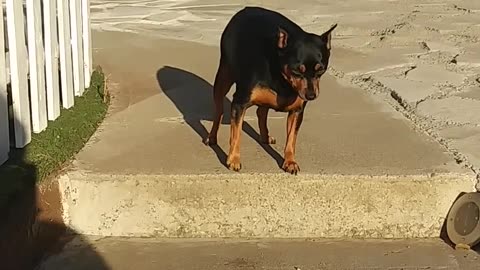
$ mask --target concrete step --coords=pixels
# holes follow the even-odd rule
[[[219,146],[211,148],[201,143],[210,127],[212,118],[212,82],[218,62],[218,48],[187,42],[157,39],[128,33],[95,33],[96,60],[109,75],[113,101],[112,109],[99,131],[77,157],[74,163],[60,179],[63,196],[65,221],[74,229],[83,234],[117,236],[199,237],[352,237],[385,238],[437,237],[450,206],[460,193],[474,191],[475,179],[473,173],[459,166],[443,147],[424,134],[416,131],[413,125],[382,101],[329,75],[322,77],[320,99],[309,104],[297,142],[296,156],[302,171],[298,176],[287,175],[280,170],[285,134],[286,114],[270,112],[268,125],[272,136],[277,137],[277,144],[265,146],[258,143],[258,131],[254,108],[248,110],[241,145],[243,168],[240,174],[229,172],[224,165],[228,148],[228,115],[219,132]],[[331,56],[342,59],[342,52]],[[225,105],[228,112],[229,99],[225,98]],[[136,54],[124,54],[132,50]]]
[[[439,240],[423,240],[419,241],[405,240],[398,241],[294,240],[220,240],[216,239],[207,241],[186,239],[178,240],[126,238],[106,238],[100,239],[82,236],[75,239],[65,247],[61,253],[53,256],[44,262],[38,270],[81,270],[85,269],[98,270],[128,270],[133,269],[154,270],[182,269],[186,270],[205,269],[268,269],[305,270],[322,269],[326,270],[361,269],[428,269],[471,270],[478,269],[480,257],[475,251],[454,250]]]
[[[316,237],[389,238],[438,237],[446,214],[458,194],[473,187],[471,179],[468,175],[453,174],[394,176],[373,176],[305,174],[295,177],[284,174],[220,174],[196,175],[105,175],[76,172],[63,177],[60,182],[64,192],[65,219],[71,227],[80,233],[107,236],[176,237],[239,237],[270,237],[279,238]]]

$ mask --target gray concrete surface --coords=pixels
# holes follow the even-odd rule
[[[201,44],[216,46],[223,27],[234,12],[246,5],[258,5],[276,9],[294,20],[307,30],[319,33],[336,21],[339,25],[334,34],[334,49],[344,49],[334,62],[330,74],[359,86],[363,90],[385,101],[414,123],[416,127],[429,135],[448,150],[462,165],[480,175],[480,165],[476,145],[480,145],[480,137],[470,132],[479,127],[480,103],[478,96],[480,92],[480,54],[476,44],[480,38],[480,2],[476,0],[431,0],[427,1],[409,0],[392,0],[388,1],[368,0],[352,1],[346,0],[338,1],[312,0],[297,2],[270,0],[236,0],[227,2],[215,0],[150,1],[146,0],[126,1],[92,0],[94,29],[134,33],[171,39],[194,41]],[[444,136],[445,131],[454,127],[458,136],[453,137]]]
[[[128,33],[96,32],[94,36],[96,49],[95,58],[106,71],[112,83],[113,104],[109,116],[91,141],[78,155],[72,167],[60,180],[64,196],[65,218],[71,227],[81,233],[97,235],[184,237],[366,237],[377,238],[438,237],[446,213],[459,192],[474,190],[474,175],[457,164],[444,148],[424,134],[414,131],[414,126],[399,113],[382,101],[328,74],[322,81],[321,99],[309,105],[298,141],[297,156],[302,172],[298,177],[288,175],[279,168],[285,136],[286,114],[272,113],[269,118],[270,131],[279,144],[264,148],[257,143],[257,125],[254,108],[249,111],[241,148],[244,167],[240,174],[230,172],[223,166],[228,150],[228,126],[221,127],[218,148],[211,149],[203,144],[202,140],[210,126],[212,110],[211,83],[218,63],[218,48],[182,41],[172,41]],[[341,59],[345,56],[334,50],[333,59]],[[125,49],[137,53],[125,54]]]
[[[92,0],[95,60],[106,72],[113,101],[109,116],[60,181],[63,189],[66,222],[74,229],[85,234],[153,237],[148,239],[79,237],[42,266],[45,269],[478,269],[479,259],[477,253],[456,251],[436,240],[371,241],[367,240],[278,241],[270,238],[297,237],[333,237],[374,238],[437,237],[451,203],[460,192],[474,190],[475,175],[480,173],[480,121],[480,55],[477,44],[480,37],[480,3],[476,0],[421,1],[415,0],[306,1],[246,0],[223,1],[213,0],[152,1],[148,0]],[[340,23],[334,34],[331,68],[323,81],[321,99],[309,106],[299,140],[298,159],[302,172],[298,177],[287,176],[278,169],[284,135],[285,115],[272,113],[268,120],[278,144],[264,150],[255,140],[256,121],[252,109],[247,116],[249,126],[242,140],[243,171],[239,174],[229,173],[222,164],[227,149],[228,127],[222,126],[220,133],[220,148],[213,150],[200,144],[211,123],[211,84],[218,61],[218,38],[230,16],[245,5],[258,5],[276,9],[296,21],[307,30],[320,33],[334,22]],[[269,237],[268,241],[239,241],[159,240],[154,237]]]
[[[460,250],[456,251],[439,241],[431,240],[413,241],[409,240],[395,241],[362,241],[300,240],[276,241],[222,240],[201,241],[195,240],[182,240],[176,241],[168,240],[107,238],[101,239],[77,238],[68,245],[62,254],[49,258],[38,270],[78,270],[82,269],[99,270],[129,270],[133,269],[152,270],[182,269],[187,270],[202,269],[263,269],[308,270],[383,269],[476,270],[480,264],[480,256],[473,251]]]
[[[210,129],[213,111],[212,82],[218,65],[219,51],[216,47],[187,42],[167,40],[126,33],[96,32],[94,36],[96,51],[95,57],[118,88],[112,90],[115,98],[110,115],[93,141],[77,157],[76,165],[79,170],[109,174],[190,174],[229,173],[222,164],[228,151],[229,125],[228,113],[219,133],[219,148],[212,150],[201,143]],[[453,172],[464,172],[439,144],[423,134],[413,131],[414,126],[399,113],[380,100],[365,93],[358,88],[347,84],[328,74],[322,79],[320,99],[308,105],[298,141],[298,159],[302,172],[309,173],[376,175],[393,174],[408,175]],[[247,113],[246,133],[242,135],[241,152],[244,168],[242,173],[280,173],[277,163],[282,161],[286,132],[286,114],[271,112],[269,116],[269,126],[272,136],[277,137],[277,144],[264,150],[258,143],[258,124],[253,106]],[[344,59],[343,50],[333,51],[333,59]],[[124,55],[125,50],[134,51],[134,54]],[[229,100],[225,100],[227,112],[230,108]],[[229,93],[230,100],[234,90]]]
[[[327,22],[340,21],[342,28],[335,35],[331,69],[322,81],[320,99],[309,104],[298,142],[297,157],[302,173],[299,177],[288,176],[279,169],[285,137],[285,113],[270,113],[269,120],[271,134],[278,139],[276,145],[266,147],[258,144],[257,124],[254,109],[249,110],[241,147],[243,169],[240,174],[231,173],[223,166],[228,150],[228,125],[221,126],[218,147],[212,149],[203,145],[202,141],[210,127],[213,108],[211,86],[218,62],[218,39],[224,21],[245,2],[239,1],[223,6],[216,2],[181,2],[155,1],[103,2],[95,1],[93,11],[95,60],[106,72],[113,99],[108,118],[60,181],[63,189],[66,221],[77,231],[87,234],[122,236],[203,237],[360,237],[377,238],[438,237],[444,218],[459,192],[474,190],[476,169],[469,146],[477,137],[465,134],[465,127],[476,127],[475,99],[469,98],[475,86],[475,64],[454,68],[444,62],[447,53],[464,52],[456,45],[466,41],[457,36],[436,40],[436,34],[422,35],[429,38],[422,42],[411,31],[439,9],[445,9],[439,25],[460,11],[436,2],[430,5],[412,4],[402,5],[395,0],[383,5],[366,0],[365,6],[317,1],[319,5],[308,9],[305,3],[295,6],[278,1],[251,2],[279,9],[310,30],[320,31]],[[448,137],[440,132],[447,128],[457,128]],[[468,85],[468,97],[457,96]],[[447,41],[455,37],[456,44]],[[466,107],[469,113],[460,113]]]

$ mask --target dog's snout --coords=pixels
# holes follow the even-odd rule
[[[307,92],[305,96],[306,99],[309,100],[314,100],[316,98],[316,94],[313,92]]]

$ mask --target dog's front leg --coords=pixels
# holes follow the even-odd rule
[[[287,172],[295,175],[301,170],[295,160],[295,152],[297,135],[303,120],[303,109],[300,111],[295,111],[289,112],[287,120],[287,139],[284,151],[284,162],[282,168]]]
[[[240,155],[240,140],[243,122],[245,114],[247,107],[246,105],[233,102],[231,110],[231,121],[230,126],[231,124],[230,135],[230,148],[227,160],[227,167],[231,170],[239,172],[241,168]]]

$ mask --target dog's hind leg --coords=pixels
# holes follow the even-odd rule
[[[227,64],[221,58],[220,60],[219,67],[216,75],[213,88],[214,102],[214,115],[212,127],[207,139],[206,139],[205,143],[209,145],[217,145],[217,136],[219,127],[223,117],[224,109],[223,102],[226,95],[229,91],[234,82],[231,73]]]
[[[260,133],[260,143],[265,144],[275,144],[276,142],[275,138],[270,136],[269,137],[269,132],[267,124],[268,113],[269,109],[268,107],[258,107],[256,113],[257,113],[259,129]]]

